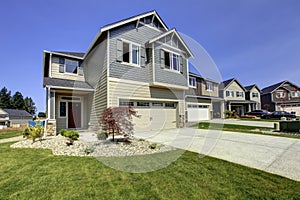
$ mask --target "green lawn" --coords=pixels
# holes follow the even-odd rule
[[[0,190],[0,199],[148,199],[265,199],[300,199],[299,186],[300,188],[300,182],[293,181],[279,176],[209,157],[200,158],[198,154],[190,152],[186,152],[177,160],[167,167],[153,172],[145,173],[129,173],[115,170],[111,168],[107,167],[96,159],[91,157],[90,158],[55,156],[51,154],[50,150],[32,149],[13,149],[9,148],[9,144],[0,144]],[[160,154],[169,157],[177,151]],[[142,160],[147,160],[151,155],[138,157]]]
[[[241,118],[238,120],[249,121],[255,121],[270,122],[279,122],[279,120],[265,119],[250,118]]]
[[[198,124],[198,128],[201,129],[205,129],[218,130],[236,132],[245,133],[249,133],[266,135],[282,137],[294,138],[299,139],[300,137],[296,135],[278,134],[266,133],[263,131],[268,131],[273,130],[273,128],[254,126],[239,125],[231,124],[212,123],[208,122],[201,122]]]
[[[22,131],[11,131],[9,132],[0,132],[0,139],[10,138],[13,137],[22,135]]]

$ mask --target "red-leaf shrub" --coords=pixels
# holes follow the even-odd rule
[[[114,135],[117,134],[121,134],[125,136],[129,136],[133,134],[134,129],[133,127],[134,125],[132,121],[132,116],[138,117],[137,112],[131,107],[111,107],[104,110],[100,118],[100,123],[102,127],[103,130],[113,134],[113,141],[114,139]]]

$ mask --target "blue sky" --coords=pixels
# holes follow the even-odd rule
[[[0,53],[1,57],[0,62],[1,72],[0,87],[5,86],[13,92],[20,91],[23,95],[32,97],[36,103],[39,111],[45,111],[45,92],[42,86],[42,50],[52,50],[85,52],[95,37],[101,26],[138,14],[155,9],[170,28],[174,27],[179,31],[191,37],[202,45],[209,54],[219,69],[224,80],[235,77],[244,85],[256,83],[260,88],[285,80],[289,80],[299,85],[300,65],[300,0],[208,0],[204,1],[200,0],[171,1],[167,0],[112,0],[108,1],[92,0],[33,0],[21,1],[11,0],[1,2],[0,13]]]

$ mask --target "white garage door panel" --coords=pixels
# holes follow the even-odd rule
[[[193,122],[203,120],[209,120],[209,109],[207,108],[189,108],[187,109],[188,113],[188,120],[189,122]]]
[[[136,131],[147,131],[154,130],[167,129],[176,128],[176,109],[148,109],[144,108],[146,109],[135,109],[141,117],[139,118],[133,117],[133,123],[135,124],[134,129]]]

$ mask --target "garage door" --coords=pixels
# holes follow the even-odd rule
[[[190,104],[187,109],[188,115],[188,122],[194,122],[204,120],[209,120],[209,106],[207,105],[196,105]]]
[[[134,128],[135,131],[147,131],[156,130],[167,129],[176,128],[177,125],[176,120],[176,103],[152,102],[147,102],[143,105],[138,102],[135,102],[135,109],[138,113],[139,116],[140,114],[140,118],[133,117],[133,121],[135,125]]]
[[[284,109],[285,111],[290,112],[295,112],[298,117],[300,114],[300,107],[298,106],[286,106]]]

